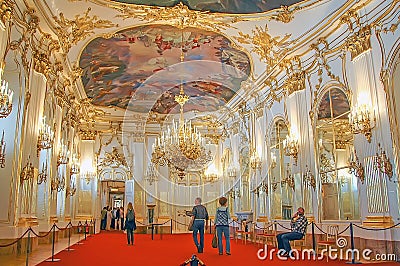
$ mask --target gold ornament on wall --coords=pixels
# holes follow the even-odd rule
[[[252,31],[252,36],[239,31],[239,37],[234,37],[237,41],[243,44],[248,44],[252,45],[251,51],[255,53],[260,56],[260,60],[263,60],[266,64],[267,70],[273,66],[277,64],[284,55],[285,49],[289,44],[288,40],[291,36],[289,33],[282,37],[278,36],[274,37],[269,34],[267,25],[263,28],[257,26]]]
[[[90,35],[94,34],[94,29],[103,29],[107,28],[118,27],[118,24],[115,24],[108,20],[104,20],[95,15],[93,16],[89,16],[89,13],[91,10],[90,6],[83,15],[75,15],[74,19],[67,19],[62,12],[61,14],[60,12],[59,17],[54,16],[53,18],[56,24],[56,31],[62,45],[64,52],[68,52],[72,45],[76,45],[79,41],[83,40]]]
[[[365,174],[364,169],[357,155],[356,150],[353,151],[355,152],[350,154],[349,163],[349,172],[350,174],[354,174],[359,180],[360,178],[361,183],[364,184],[365,178]]]
[[[382,149],[382,148],[379,142],[378,145],[378,151],[374,159],[375,167],[377,169],[382,173],[388,176],[388,177],[390,181],[393,177],[393,167],[389,159],[386,154],[386,151]]]
[[[7,22],[10,21],[12,13],[12,2],[8,0],[2,0],[0,3],[0,30],[5,30]]]
[[[24,181],[35,178],[34,177],[34,169],[33,164],[28,160],[30,160],[30,156],[28,156],[27,162],[23,168],[22,169],[20,176],[20,184],[22,185]]]

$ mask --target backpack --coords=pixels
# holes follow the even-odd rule
[[[127,219],[128,222],[133,221],[135,220],[135,216],[134,215],[133,210],[128,210],[126,219]]]
[[[223,211],[218,209],[217,212],[217,217],[215,225],[229,225],[228,219],[228,215],[227,210]]]

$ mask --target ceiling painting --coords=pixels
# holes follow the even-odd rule
[[[209,106],[211,97],[216,99],[212,101],[219,104],[226,104],[240,87],[241,82],[247,79],[250,73],[250,59],[245,53],[233,47],[230,40],[220,34],[193,28],[188,28],[181,30],[171,26],[163,25],[149,25],[127,29],[119,32],[109,39],[100,37],[91,41],[83,50],[80,59],[80,66],[83,70],[82,80],[87,96],[91,99],[93,104],[99,106],[126,108],[139,112],[147,112],[151,110],[161,113],[165,113],[171,110],[168,93],[175,93],[175,88],[178,84],[185,83],[189,92],[198,105]],[[189,101],[185,107],[185,111],[196,109]]]
[[[239,14],[243,14],[260,13],[279,8],[282,6],[289,6],[301,2],[300,0],[111,0],[111,1],[130,4],[146,5],[150,6],[171,7],[176,5],[181,2],[185,5],[190,9],[200,11],[206,11],[222,13]]]

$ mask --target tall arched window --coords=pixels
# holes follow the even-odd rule
[[[284,151],[283,142],[288,134],[288,127],[281,118],[274,123],[270,138],[270,143],[271,161],[269,173],[271,188],[271,219],[290,219],[292,215],[294,191],[293,190],[294,182],[292,174],[290,172],[290,157],[286,155]],[[293,179],[293,182],[289,181]]]
[[[348,120],[350,109],[348,98],[343,91],[337,88],[329,88],[319,100],[316,124],[316,141],[317,159],[322,192],[322,220],[334,220],[359,219],[358,185],[357,178],[350,173],[349,162],[348,160],[353,150],[353,135],[351,132]]]

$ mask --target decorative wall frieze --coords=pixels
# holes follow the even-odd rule
[[[244,20],[244,19],[234,15],[228,16],[220,14],[202,11],[191,10],[181,2],[172,7],[160,7],[136,5],[109,5],[114,9],[118,10],[120,14],[116,16],[125,20],[128,19],[138,19],[149,23],[160,22],[169,24],[180,28],[193,27],[220,32],[225,29],[232,28],[232,24]]]
[[[351,36],[350,35],[346,41],[345,46],[348,51],[350,51],[351,55],[351,60],[353,60],[358,56],[363,53],[371,49],[371,44],[370,40],[371,34],[371,29],[369,25],[368,25],[358,30],[360,31],[354,32]]]
[[[99,165],[102,167],[112,167],[117,168],[121,166],[128,167],[125,157],[121,154],[119,153],[117,148],[113,146],[112,151],[113,152],[105,152],[105,156],[103,160],[101,161]]]
[[[270,35],[266,24],[264,28],[257,26],[252,31],[252,35],[241,32],[237,33],[240,35],[238,37],[234,37],[239,43],[252,45],[251,51],[257,54],[266,64],[267,71],[270,69],[280,61],[284,55],[289,44],[290,44],[289,39],[291,36],[291,34],[287,34],[283,36],[277,36],[275,37]]]
[[[61,14],[60,12],[59,17],[54,16],[53,18],[56,24],[57,24],[56,31],[64,52],[67,53],[72,46],[72,45],[76,45],[79,41],[83,40],[89,36],[93,34],[95,29],[103,29],[107,28],[118,27],[118,24],[113,23],[108,20],[104,20],[95,15],[93,16],[89,16],[91,9],[90,6],[83,15],[77,15],[72,19],[67,19],[62,12]]]

